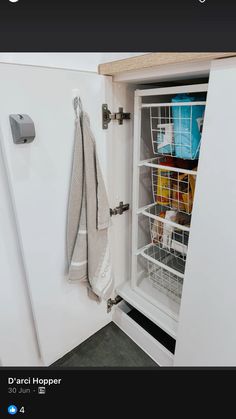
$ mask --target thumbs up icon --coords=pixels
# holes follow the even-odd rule
[[[8,408],[8,413],[11,415],[15,415],[16,414],[18,410],[16,406],[14,405],[10,405]]]

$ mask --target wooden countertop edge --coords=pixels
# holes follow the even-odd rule
[[[236,56],[236,52],[218,53],[198,53],[194,52],[180,53],[171,53],[150,53],[131,58],[104,63],[98,66],[98,73],[102,75],[109,75],[111,76],[125,71],[129,71],[142,69],[161,66],[162,65],[178,63],[185,62],[194,62],[199,61],[210,60],[229,57]]]

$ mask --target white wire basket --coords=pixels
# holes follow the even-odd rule
[[[183,281],[183,273],[184,268],[176,259],[173,255],[160,249],[159,247],[153,244],[143,251],[142,255],[147,259],[149,280],[151,281],[153,286],[173,300],[180,303],[182,293]]]
[[[154,202],[160,205],[170,209],[176,210],[183,213],[190,214],[192,213],[193,204],[194,198],[197,170],[186,170],[178,168],[161,165],[152,165],[152,184],[153,198]]]
[[[185,102],[162,104],[155,105],[150,107],[150,121],[152,140],[153,150],[154,154],[176,157],[184,159],[193,160],[198,159],[199,153],[204,116],[205,102],[201,101],[199,102]]]
[[[159,249],[163,250],[176,258],[176,263],[180,265],[180,268],[184,271],[185,262],[187,254],[190,226],[190,216],[185,214],[178,213],[177,211],[172,210],[168,210],[160,205],[155,205],[143,211],[143,215],[147,216],[149,218],[150,234],[152,243],[159,247]]]

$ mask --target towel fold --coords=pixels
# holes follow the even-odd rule
[[[79,117],[76,110],[75,133],[74,150],[72,172],[70,189],[68,210],[67,233],[67,248],[69,267],[69,280],[77,280],[86,281],[90,290],[100,299],[107,299],[111,294],[113,287],[108,235],[108,230],[110,223],[110,212],[106,190],[96,151],[96,144],[90,126],[89,116],[80,109]]]

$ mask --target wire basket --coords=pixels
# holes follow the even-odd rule
[[[153,150],[154,154],[158,154],[192,160],[198,159],[199,155],[201,137],[204,117],[205,102],[196,102],[184,103],[178,103],[162,104],[150,107],[150,123],[151,129]]]
[[[162,167],[160,164],[158,167],[152,168],[152,180],[153,200],[158,204],[170,209],[176,210],[183,213],[191,214],[193,205],[195,188],[196,178],[196,171],[191,171],[168,167]]]
[[[147,210],[144,215],[147,215],[149,219],[150,233],[152,243],[159,247],[162,250],[164,250],[168,253],[173,255],[181,266],[185,264],[186,257],[187,253],[189,236],[190,226],[190,216],[185,214],[178,213],[177,211],[169,210],[158,205],[155,205]]]
[[[181,266],[179,264],[172,255],[162,251],[155,245],[153,245],[144,251],[144,256],[147,260],[149,280],[151,281],[153,286],[173,300],[180,303],[182,293],[183,281],[183,275],[182,275],[176,271],[176,262],[179,267]],[[161,265],[157,262],[161,260]],[[162,265],[165,264],[165,267]]]

